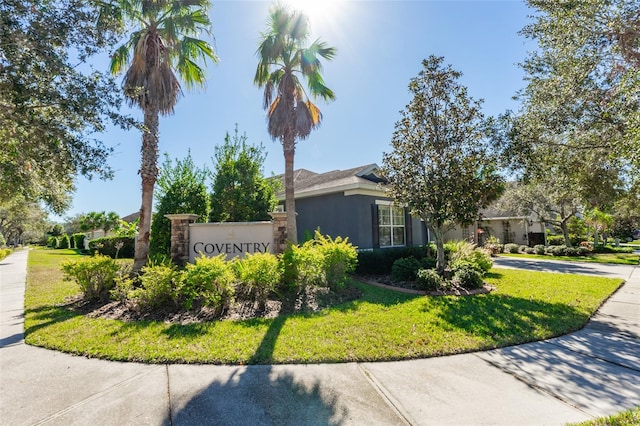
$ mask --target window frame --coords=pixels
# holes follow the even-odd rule
[[[408,245],[407,236],[407,220],[410,220],[407,215],[404,207],[395,205],[391,202],[376,201],[378,218],[378,241],[377,246],[380,248],[406,247]],[[383,224],[381,219],[382,217],[381,210],[384,209],[388,211],[388,224]],[[382,243],[383,236],[387,232],[383,232],[383,228],[389,229],[388,237],[389,241],[388,245]],[[395,237],[399,236],[402,236],[402,244],[395,244]],[[402,217],[402,224],[398,224],[393,220],[397,220]]]

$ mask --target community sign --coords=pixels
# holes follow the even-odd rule
[[[195,223],[189,225],[189,238],[190,244],[189,261],[193,263],[196,257],[202,256],[213,257],[222,254],[226,255],[227,260],[237,257],[243,258],[246,253],[271,253],[273,244],[273,226],[271,222],[241,222],[219,223]]]

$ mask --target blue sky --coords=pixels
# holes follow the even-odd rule
[[[295,167],[321,172],[381,162],[383,153],[389,151],[394,125],[410,98],[407,88],[410,79],[421,70],[421,60],[432,54],[445,57],[445,62],[464,74],[460,81],[467,86],[472,97],[484,100],[485,115],[496,115],[519,106],[511,97],[525,85],[519,64],[534,45],[517,33],[529,22],[530,11],[522,1],[346,1],[333,0],[323,14],[313,8],[309,10],[313,38],[319,37],[338,50],[334,61],[324,63],[324,80],[337,96],[332,103],[317,102],[323,114],[322,126],[297,145]],[[221,62],[207,67],[208,79],[206,89],[185,93],[178,103],[174,115],[160,118],[160,152],[169,154],[171,158],[184,158],[189,150],[196,164],[211,166],[214,147],[222,143],[226,132],[232,133],[236,122],[251,144],[263,143],[268,154],[264,166],[265,175],[284,173],[284,161],[280,143],[271,139],[267,132],[261,90],[252,84],[257,60],[255,54],[260,32],[265,29],[268,9],[271,3],[266,1],[213,1],[210,13],[213,24],[214,43]],[[63,216],[71,216],[92,211],[114,211],[123,217],[140,209],[140,179],[137,173],[140,160],[141,134],[137,131],[111,130],[97,137],[116,150],[110,161],[116,176],[110,181],[78,179],[73,205]],[[133,108],[130,113],[141,120],[142,114]],[[309,5],[324,4],[328,2],[310,0]],[[107,66],[96,60],[95,67]],[[301,1],[291,0],[294,7]]]

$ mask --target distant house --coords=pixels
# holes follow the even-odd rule
[[[495,237],[503,244],[513,243],[521,245],[533,246],[537,244],[545,244],[545,225],[535,216],[530,216],[518,215],[513,212],[496,209],[494,206],[480,211],[480,218],[470,225],[465,227],[457,227],[446,234],[446,240],[464,240],[471,241],[479,245],[483,245],[489,237]]]
[[[410,216],[406,208],[394,205],[392,200],[387,194],[384,187],[385,179],[379,174],[379,168],[375,163],[346,170],[337,170],[324,173],[317,173],[304,169],[294,170],[294,183],[297,217],[298,240],[303,241],[311,237],[317,228],[324,235],[347,237],[351,243],[361,249],[423,245],[428,241],[428,234],[423,222]],[[280,193],[279,199],[284,201],[284,193]]]

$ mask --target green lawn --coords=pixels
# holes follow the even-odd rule
[[[640,257],[636,254],[628,253],[600,253],[587,256],[578,257],[566,256],[554,256],[546,255],[524,254],[501,253],[500,256],[550,260],[556,260],[580,262],[599,263],[633,265],[637,265]]]
[[[466,297],[436,297],[412,296],[355,283],[365,293],[361,299],[315,313],[290,315],[277,318],[240,321],[222,321],[185,325],[146,321],[130,323],[114,320],[89,318],[64,308],[65,298],[79,293],[74,283],[64,281],[59,267],[60,261],[76,254],[69,250],[32,250],[29,255],[25,309],[25,338],[27,343],[77,354],[108,359],[163,363],[173,362],[242,364],[279,363],[301,363],[392,360],[435,356],[481,350],[549,338],[581,328],[606,298],[619,287],[623,280],[503,269],[492,269],[487,280],[498,288],[490,294]]]
[[[640,406],[608,417],[604,417],[584,422],[571,424],[570,426],[635,426],[640,425]]]

